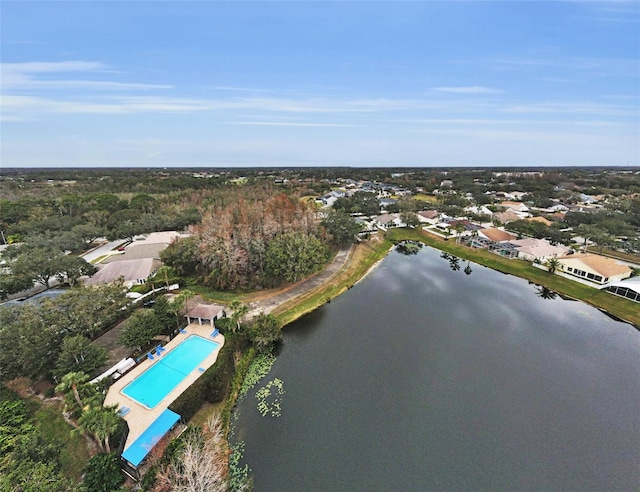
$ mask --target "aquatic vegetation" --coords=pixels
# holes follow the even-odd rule
[[[269,415],[273,417],[279,417],[281,414],[281,406],[282,396],[285,392],[282,380],[275,378],[257,391],[255,396],[258,401],[257,408],[260,413],[263,417]]]

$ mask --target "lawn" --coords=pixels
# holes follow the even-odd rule
[[[430,195],[423,194],[419,193],[420,194],[417,194],[412,197],[414,200],[421,201],[425,201],[433,204],[437,203],[437,197]]]

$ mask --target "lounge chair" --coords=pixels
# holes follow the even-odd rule
[[[152,352],[148,352],[147,357],[149,358],[147,359],[153,360],[156,358],[150,353]]]
[[[130,409],[129,407],[123,406],[119,408],[118,413],[119,416],[122,417],[129,413]]]
[[[216,328],[211,334],[210,336],[213,338],[214,337],[218,335],[219,334],[219,330]]]
[[[181,329],[183,328],[179,329],[179,332],[182,334],[186,334],[187,332],[187,330],[185,329]]]

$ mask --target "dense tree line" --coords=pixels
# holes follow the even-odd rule
[[[315,208],[293,196],[282,193],[275,193],[270,189],[253,188],[251,194],[234,195],[235,199],[220,200],[204,212],[202,222],[193,228],[194,237],[173,243],[160,257],[165,263],[184,275],[199,274],[206,284],[217,289],[243,289],[277,285],[283,282],[293,282],[317,270],[327,261],[329,254],[328,244],[334,237],[321,226],[321,219],[317,214]]]
[[[61,472],[60,451],[60,444],[48,442],[29,411],[25,402],[16,395],[0,385],[0,490],[7,491],[34,491],[65,492],[75,490],[75,485],[72,480],[65,478]]]
[[[88,342],[94,338],[115,322],[123,314],[122,310],[128,303],[124,290],[121,284],[93,287],[77,287],[52,299],[44,299],[37,303],[5,306],[0,309],[0,381],[5,381],[20,376],[26,376],[37,379],[64,374],[70,370],[92,372],[104,362],[104,353]]]

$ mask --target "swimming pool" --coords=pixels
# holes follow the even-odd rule
[[[153,408],[162,400],[193,371],[218,347],[218,343],[196,335],[191,335],[172,350],[158,360],[150,367],[122,390],[123,394],[136,401],[149,409]]]

